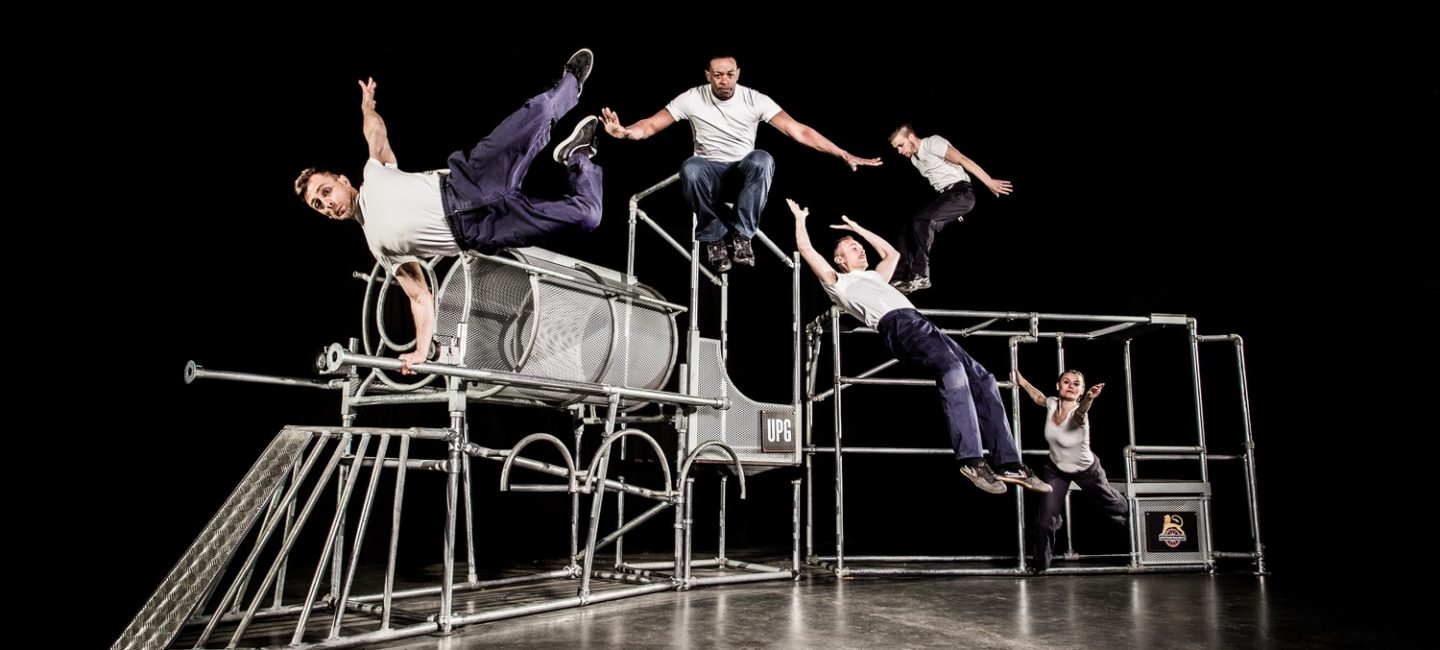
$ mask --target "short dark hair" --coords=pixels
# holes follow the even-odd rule
[[[856,241],[858,244],[858,239],[851,235],[843,235],[835,240],[834,244],[832,247],[832,257],[838,255],[838,250],[841,244],[847,240]]]
[[[892,140],[898,135],[905,133],[915,134],[915,131],[913,127],[910,123],[903,123],[891,132],[887,139],[887,143]]]
[[[295,182],[294,190],[297,197],[304,203],[305,201],[305,192],[312,177],[316,175],[322,175],[338,176],[335,173],[327,169],[315,167],[310,167],[301,171]]]
[[[738,59],[733,54],[721,52],[713,55],[706,59],[706,68],[707,72],[711,69],[711,65],[715,60],[728,59],[734,60],[738,69]]]

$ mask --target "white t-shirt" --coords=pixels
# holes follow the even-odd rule
[[[667,104],[666,109],[676,121],[690,119],[694,141],[694,155],[710,160],[725,162],[738,161],[754,150],[758,124],[763,121],[767,122],[783,110],[765,94],[737,84],[730,99],[722,101],[715,97],[709,84],[687,90]]]
[[[363,171],[363,182],[359,192],[359,210],[355,217],[364,230],[367,241],[374,256],[393,273],[397,265],[418,260],[417,256],[458,255],[461,251],[445,219],[439,185],[439,174],[433,171],[419,173],[403,172],[391,164],[383,164],[373,158],[368,160]]]
[[[1075,426],[1073,410],[1059,426],[1053,422],[1053,415],[1059,407],[1060,400],[1056,397],[1046,397],[1046,423],[1044,435],[1050,449],[1050,458],[1056,467],[1064,472],[1073,473],[1081,471],[1091,466],[1094,462],[1094,457],[1090,449],[1090,431],[1088,414],[1084,426]]]
[[[909,308],[913,309],[914,305],[906,297],[893,287],[875,270],[840,272],[834,285],[821,283],[833,301],[851,315],[865,323],[868,327],[875,328],[886,313],[898,309]]]
[[[946,139],[937,134],[920,140],[918,151],[910,158],[912,163],[939,193],[957,182],[970,181],[970,177],[961,166],[947,161],[945,156],[951,145]]]

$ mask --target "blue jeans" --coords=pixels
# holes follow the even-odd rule
[[[504,120],[471,150],[452,153],[448,161],[450,173],[442,182],[441,194],[447,220],[461,249],[492,253],[503,247],[521,247],[540,243],[551,233],[573,225],[587,232],[597,227],[601,219],[602,199],[602,172],[585,154],[575,155],[566,163],[571,193],[556,201],[534,199],[520,192],[521,182],[536,156],[546,148],[554,124],[577,104],[579,86],[574,76],[567,71],[554,87],[532,98]]]
[[[920,366],[936,377],[953,447],[958,461],[982,458],[982,444],[991,452],[990,464],[997,469],[1021,463],[995,377],[963,350],[958,344],[915,309],[896,309],[884,315],[876,327],[888,349],[897,359]]]
[[[682,191],[689,207],[697,216],[695,239],[702,242],[722,241],[729,230],[749,239],[758,231],[758,224],[767,200],[774,172],[774,160],[766,151],[756,149],[736,162],[718,162],[694,156],[682,163],[681,176]],[[725,202],[734,202],[734,209],[724,206]]]
[[[930,276],[930,252],[937,234],[946,225],[960,219],[974,207],[975,195],[969,182],[961,181],[947,189],[918,212],[901,233],[899,247],[901,258],[894,274],[895,279],[906,279]]]
[[[1048,458],[1037,475],[1052,488],[1052,492],[1042,495],[1042,502],[1036,516],[1034,529],[1030,531],[1033,566],[1039,570],[1047,570],[1052,560],[1055,535],[1062,523],[1062,512],[1065,497],[1072,482],[1079,485],[1082,493],[1101,508],[1112,523],[1123,529],[1128,527],[1129,501],[1109,483],[1106,474],[1097,456],[1091,466],[1075,473],[1062,472]]]

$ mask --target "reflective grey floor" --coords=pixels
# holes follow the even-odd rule
[[[1282,580],[1241,573],[1215,576],[1196,574],[1052,576],[1025,578],[948,577],[835,579],[822,574],[808,575],[800,581],[709,587],[681,593],[667,592],[465,628],[447,638],[425,637],[373,647],[458,650],[476,648],[992,648],[1224,648],[1433,647],[1433,642],[1421,645],[1417,629],[1404,629],[1369,610]],[[1358,599],[1375,598],[1375,594],[1356,593]]]

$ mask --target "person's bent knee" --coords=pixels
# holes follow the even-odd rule
[[[582,214],[582,219],[576,224],[583,232],[590,232],[596,229],[600,224],[602,217],[602,211],[598,206],[593,209],[587,210]]]
[[[681,180],[688,186],[693,186],[701,181],[707,176],[708,166],[707,161],[698,157],[692,157],[683,162],[680,171]]]
[[[746,155],[740,162],[740,168],[747,178],[767,178],[773,175],[775,165],[773,157],[767,152],[757,149]]]

